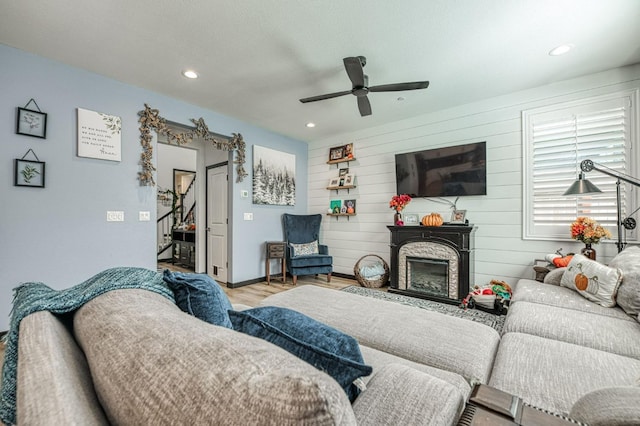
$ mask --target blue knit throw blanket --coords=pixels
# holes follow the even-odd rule
[[[14,298],[9,330],[5,338],[6,343],[4,364],[2,372],[2,388],[0,406],[0,420],[7,425],[12,425],[16,423],[16,398],[19,325],[22,319],[32,313],[40,311],[48,311],[54,314],[70,313],[96,297],[111,290],[133,288],[150,290],[164,296],[174,302],[173,292],[166,286],[160,273],[146,269],[130,267],[119,267],[106,270],[83,282],[70,288],[59,291],[54,290],[42,283],[36,282],[22,284],[14,289]]]

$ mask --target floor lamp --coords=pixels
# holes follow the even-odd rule
[[[602,165],[595,163],[588,159],[584,159],[580,165],[581,172],[578,178],[563,195],[578,195],[590,193],[596,193],[603,192],[592,183],[584,178],[584,172],[588,172],[595,170],[612,177],[616,178],[616,195],[617,217],[617,234],[618,239],[617,244],[618,252],[622,251],[625,245],[622,240],[622,228],[629,229],[634,229],[636,226],[636,221],[632,218],[628,217],[623,220],[621,209],[621,193],[620,187],[621,181],[640,187],[640,180],[624,174],[615,171]]]

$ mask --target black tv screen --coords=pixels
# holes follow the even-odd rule
[[[395,155],[397,194],[407,194],[413,197],[433,197],[479,195],[486,195],[486,141],[469,144],[433,149]]]

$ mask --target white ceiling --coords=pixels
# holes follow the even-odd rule
[[[608,69],[640,62],[640,0],[230,0],[5,0],[0,3],[0,43],[14,47],[208,108],[294,138],[309,142],[458,105]],[[299,98],[352,89],[343,67],[342,57],[364,55],[370,85],[422,80],[430,80],[429,89],[404,92],[368,94],[374,115],[361,118],[354,97],[350,95],[302,105]],[[561,57],[548,56],[549,50],[563,43],[573,43],[576,49]],[[201,74],[198,80],[188,80],[179,73],[189,67]],[[304,126],[309,120],[318,124],[313,130]]]

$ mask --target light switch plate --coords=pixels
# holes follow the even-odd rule
[[[150,211],[139,211],[139,221],[150,221]]]
[[[248,198],[249,194],[248,190],[241,190],[241,198]]]
[[[124,220],[124,211],[107,211],[107,221],[110,222],[123,222]]]
[[[244,220],[247,221],[252,221],[253,219],[253,213],[244,213]]]

